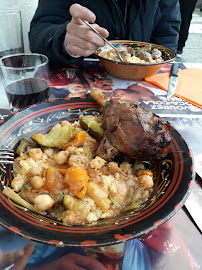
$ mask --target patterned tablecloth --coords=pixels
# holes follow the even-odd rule
[[[110,75],[103,69],[97,61],[85,61],[78,67],[74,66],[64,69],[51,69],[50,73],[51,93],[50,99],[54,99],[68,97],[83,96],[87,92],[88,88],[101,90],[110,98],[118,98],[130,101],[140,101],[143,107],[150,110],[156,114],[166,118],[179,132],[183,136],[190,147],[195,159],[197,173],[202,177],[202,147],[201,143],[202,125],[202,110],[191,105],[187,102],[174,97],[168,102],[166,98],[166,92],[158,88],[143,81],[139,82],[121,80]],[[198,269],[202,266],[201,247],[202,236],[196,225],[187,211],[184,207],[168,221],[149,234],[127,242],[124,257],[122,269],[139,269],[137,270],[150,269]],[[70,252],[75,252],[83,254],[82,250],[56,248],[36,243],[35,252],[31,257],[29,263],[41,265],[41,262],[48,262]],[[24,246],[27,240],[13,234],[0,227],[0,249],[6,251],[15,248]],[[196,205],[201,208],[202,187],[202,183],[201,179],[198,175],[193,190],[187,201],[188,209],[196,209]],[[7,117],[10,113],[8,109],[8,102],[2,85],[0,85],[0,121]],[[116,262],[112,265],[112,261],[106,260],[105,265],[108,269],[119,269]],[[171,69],[169,65],[163,68],[160,72],[167,72]],[[182,64],[182,68],[186,68]]]

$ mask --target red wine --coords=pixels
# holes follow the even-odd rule
[[[12,112],[12,107],[16,108],[17,109],[22,109],[34,104],[48,100],[50,93],[50,87],[48,82],[42,79],[30,78],[28,79],[20,80],[15,82],[11,84],[6,87],[6,92],[10,106]]]

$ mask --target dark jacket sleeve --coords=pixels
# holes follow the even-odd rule
[[[173,50],[176,51],[177,49],[178,40],[179,36],[179,32],[181,21],[180,9],[178,0],[161,0],[159,3],[161,18],[157,26],[153,29],[151,41],[153,43],[160,44]]]
[[[64,0],[39,0],[38,7],[33,18],[31,22],[29,35],[30,49],[33,52],[35,52],[47,55],[51,63],[56,64],[60,64],[64,65],[71,64],[76,64],[84,58],[73,58],[64,52],[63,44],[65,36],[67,23],[71,20],[71,16],[69,12],[70,1]]]

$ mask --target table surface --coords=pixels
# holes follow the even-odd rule
[[[170,220],[170,221],[176,230],[178,235],[182,240],[182,242],[176,242],[183,250],[184,246],[188,257],[191,256],[189,263],[191,264],[185,269],[199,269],[200,265],[202,268],[201,248],[202,240],[202,236],[200,231],[189,213],[185,207],[184,207],[178,211]],[[1,82],[0,83],[0,109],[8,110],[9,106],[7,98],[5,91]],[[202,68],[202,64],[185,64],[186,68],[193,67]],[[154,269],[166,269],[170,269],[162,265],[159,268],[159,264],[154,262]],[[201,179],[199,176],[197,179],[198,183],[199,193],[202,194],[201,185],[202,187]],[[197,150],[199,154],[202,154],[202,149],[201,142],[198,141],[198,145]],[[176,241],[172,239],[170,242],[171,246]],[[187,199],[187,203],[192,199],[191,196]],[[179,259],[181,255],[177,254]],[[143,242],[148,240],[143,239]],[[166,253],[165,251],[162,253]],[[186,224],[186,226],[183,225]],[[191,238],[190,236],[191,233]],[[165,264],[165,260],[164,263]]]

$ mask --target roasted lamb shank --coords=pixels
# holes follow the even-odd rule
[[[170,126],[168,122],[158,117],[153,115],[153,113],[140,107],[139,103],[133,103],[122,101],[118,99],[114,99],[107,102],[103,108],[103,116],[102,127],[104,130],[104,135],[99,144],[96,154],[108,161],[112,160],[117,154],[122,153],[136,160],[151,160],[165,157],[168,153],[170,151],[171,145]]]

